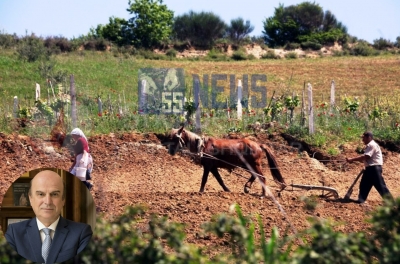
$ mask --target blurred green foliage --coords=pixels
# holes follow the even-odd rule
[[[271,264],[286,263],[377,263],[400,263],[400,235],[399,214],[400,197],[395,200],[385,200],[384,205],[376,209],[369,220],[372,224],[370,228],[362,232],[344,234],[333,230],[335,224],[323,219],[310,219],[311,227],[296,234],[280,236],[277,227],[272,228],[271,235],[267,238],[262,220],[259,216],[253,217],[243,215],[238,205],[232,205],[230,213],[215,215],[210,222],[203,224],[203,232],[198,236],[213,235],[225,240],[221,247],[212,249],[218,254],[211,259],[203,254],[202,249],[185,242],[184,224],[171,222],[165,217],[145,214],[145,210],[143,206],[127,207],[125,213],[113,219],[108,220],[99,216],[92,240],[85,249],[71,263],[267,263]],[[1,235],[0,240],[0,263],[31,263],[24,260],[15,253]],[[226,246],[230,247],[230,252],[226,252]]]

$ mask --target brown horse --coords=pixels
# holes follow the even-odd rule
[[[204,188],[208,178],[209,172],[213,174],[224,191],[230,191],[223,181],[218,171],[218,168],[225,168],[231,170],[236,166],[254,172],[244,186],[244,192],[248,193],[257,175],[265,185],[265,178],[262,173],[261,163],[262,165],[263,152],[265,152],[267,157],[271,173],[274,179],[282,184],[282,190],[286,184],[278,168],[277,163],[273,154],[269,147],[264,144],[260,144],[246,138],[240,139],[218,139],[210,137],[202,138],[196,134],[186,130],[182,127],[179,129],[173,129],[168,133],[164,137],[161,141],[163,145],[168,146],[169,154],[175,155],[178,150],[186,147],[191,152],[201,155],[201,164],[204,169],[200,190],[200,192],[204,192]],[[262,187],[262,195],[265,196],[265,189]]]

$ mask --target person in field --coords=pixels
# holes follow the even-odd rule
[[[87,180],[83,181],[90,191],[94,185],[87,181],[91,179],[91,175],[93,167],[93,159],[90,153],[89,148],[88,141],[82,130],[78,128],[76,128],[71,131],[71,134],[76,143],[73,148],[74,152],[74,160],[69,170],[70,174],[76,175],[76,171],[78,167],[86,168],[86,179]]]
[[[383,198],[393,199],[393,198],[386,184],[382,175],[382,169],[383,161],[382,152],[379,145],[373,140],[373,136],[372,132],[368,131],[362,134],[362,141],[366,146],[364,150],[364,154],[353,158],[346,158],[346,161],[350,163],[356,161],[363,162],[365,167],[360,183],[359,189],[359,194],[357,202],[361,204],[365,203],[372,187],[374,186],[375,188]]]

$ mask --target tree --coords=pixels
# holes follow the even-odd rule
[[[301,43],[306,42],[324,45],[325,44],[330,44],[336,41],[346,42],[347,38],[347,29],[342,23],[337,21],[336,17],[329,11],[324,12],[322,8],[318,4],[307,2],[303,2],[303,3],[286,7],[281,3],[278,8],[275,8],[274,16],[267,18],[264,23],[264,30],[263,32],[266,43],[271,46],[282,46],[291,43]]]
[[[273,17],[268,17],[264,23],[264,29],[263,33],[265,38],[265,42],[269,45],[273,47],[278,46],[282,46],[286,44],[291,42],[295,42],[297,37],[299,34],[299,26],[292,17],[285,14],[285,9],[283,4],[280,4],[278,8],[275,8],[275,12]]]
[[[42,38],[38,37],[33,34],[29,35],[31,36],[26,36],[22,39],[21,40],[16,50],[19,59],[23,61],[30,62],[34,62],[38,60],[42,60],[46,61],[50,58],[50,54],[49,52],[44,45],[44,42]]]
[[[177,16],[174,21],[173,30],[175,39],[182,41],[187,41],[191,45],[199,47],[210,48],[215,42],[219,38],[223,37],[227,26],[223,20],[218,16],[211,12],[206,12],[196,13],[190,10],[190,12],[180,16]]]
[[[97,38],[103,38],[115,43],[120,46],[124,45],[125,44],[129,44],[132,40],[132,35],[131,37],[129,33],[130,31],[128,26],[128,22],[127,20],[121,18],[111,17],[109,19],[109,24],[103,25],[99,25],[93,30],[94,32],[94,36]]]
[[[395,44],[394,42],[395,47],[400,48],[400,37],[399,35],[396,39]]]
[[[132,36],[132,44],[137,47],[151,48],[168,39],[171,35],[173,22],[173,11],[169,10],[166,5],[162,5],[162,0],[134,0],[134,2],[129,0],[129,8],[126,10],[130,13],[135,15],[127,21],[130,32],[127,34]]]
[[[245,21],[241,18],[231,20],[231,25],[227,28],[226,32],[228,36],[234,43],[238,44],[254,30],[254,26],[251,25],[249,20]]]

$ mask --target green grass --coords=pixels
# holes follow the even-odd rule
[[[244,73],[249,75],[249,89],[252,74],[267,74],[267,98],[268,102],[274,90],[275,96],[290,95],[294,92],[301,96],[305,82],[309,82],[313,85],[314,102],[316,106],[329,101],[331,80],[336,80],[336,102],[338,108],[332,117],[327,109],[315,109],[316,134],[308,135],[307,128],[300,126],[300,107],[295,108],[295,121],[289,125],[287,115],[281,113],[276,120],[281,124],[280,129],[292,134],[328,151],[334,155],[339,146],[345,142],[359,140],[359,135],[366,129],[372,129],[378,137],[399,142],[400,139],[396,124],[400,123],[400,93],[396,91],[400,85],[399,71],[400,73],[399,55],[387,55],[376,57],[331,57],[311,59],[299,59],[227,61],[183,60],[148,60],[111,52],[79,51],[66,54],[62,54],[52,58],[56,63],[55,70],[67,73],[67,78],[63,85],[65,90],[69,91],[69,76],[73,73],[78,97],[78,125],[90,135],[114,132],[134,131],[141,132],[164,132],[172,127],[178,127],[182,121],[182,117],[158,115],[138,115],[138,69],[143,68],[183,68],[185,72],[185,80],[188,91],[193,88],[193,74],[199,75],[203,84],[203,75],[209,75],[209,87],[212,74],[227,74],[227,81],[218,81],[217,86],[224,86],[224,93],[218,97],[223,103],[229,96],[229,75],[235,75],[235,81],[243,78]],[[13,97],[18,95],[20,107],[34,106],[34,88],[37,81],[41,86],[41,98],[47,98],[47,87],[46,79],[40,76],[39,68],[40,62],[24,63],[10,50],[0,50],[0,91],[3,95],[1,101],[0,130],[7,133],[13,132],[12,121]],[[236,112],[233,108],[228,121],[226,109],[215,109],[215,114],[212,118],[203,116],[212,109],[202,109],[202,131],[209,135],[220,136],[229,132],[251,132],[247,126],[256,122],[265,123],[271,118],[264,115],[262,109],[256,109],[252,115],[245,114],[242,121],[236,120]],[[340,111],[344,107],[343,100],[346,95],[350,98],[358,96],[360,104],[356,116],[344,114]],[[22,128],[17,132],[32,135],[49,134],[53,125],[46,122],[47,126]],[[368,116],[374,106],[378,106],[389,113],[384,119],[373,122]],[[103,103],[103,110],[107,110],[110,114],[101,117],[97,116],[97,99],[99,95]],[[117,117],[119,101],[124,111],[123,117]],[[67,127],[71,128],[70,120],[67,116]],[[188,127],[193,130],[193,121]],[[114,111],[109,110],[110,102]]]

